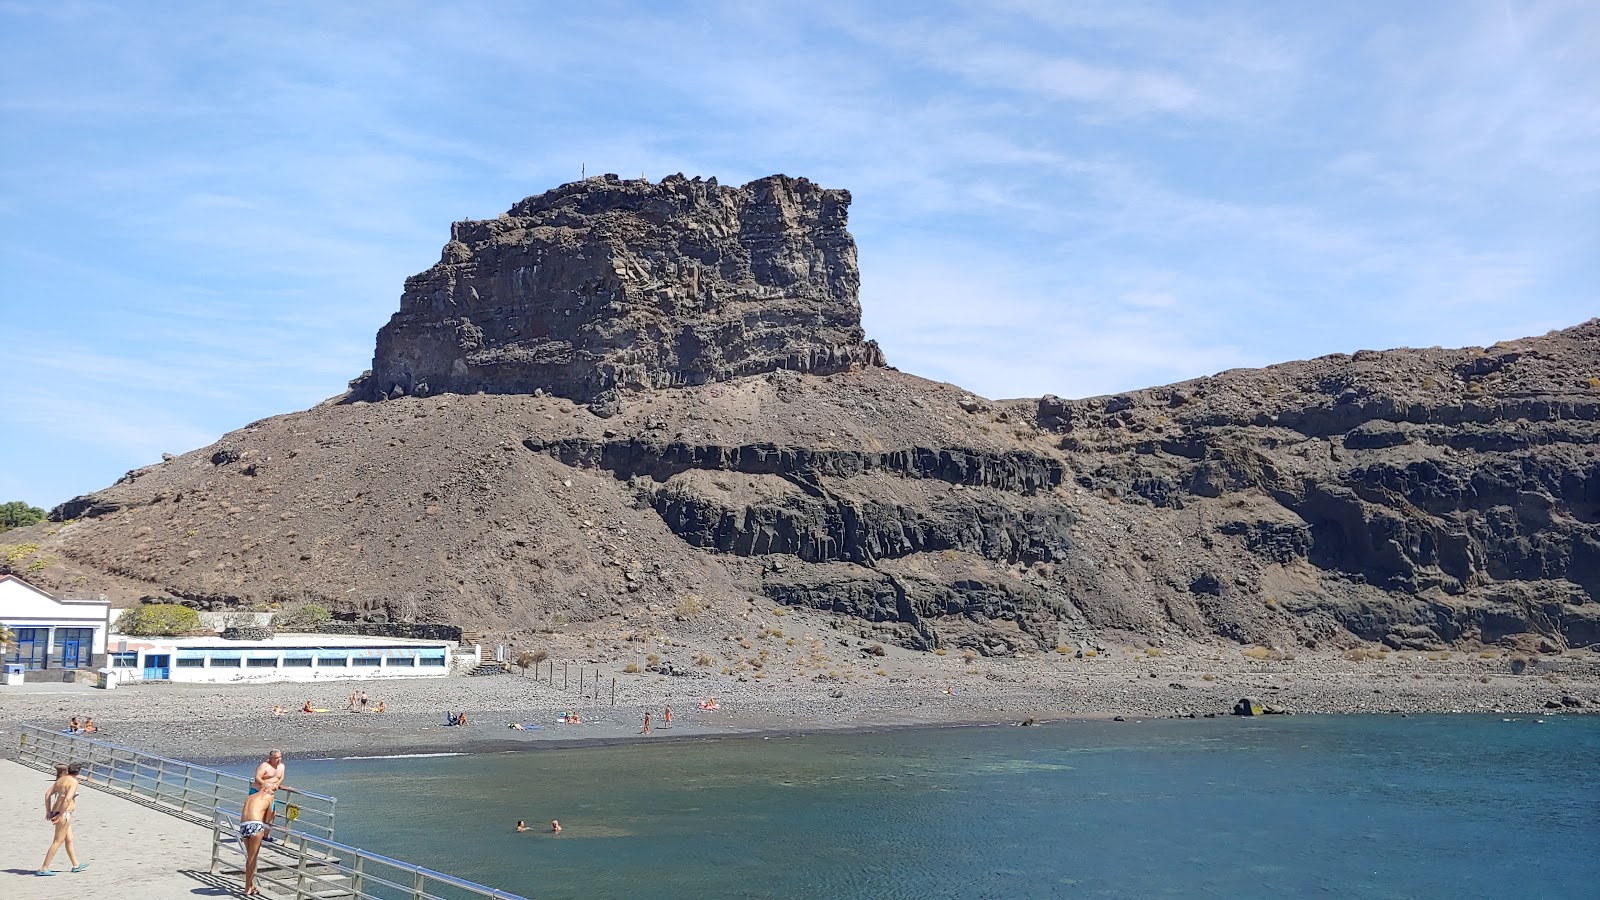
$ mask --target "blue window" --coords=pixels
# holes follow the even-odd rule
[[[381,659],[377,657],[359,657],[352,660],[352,665],[360,667],[378,667],[381,663]]]
[[[205,657],[179,657],[174,664],[178,667],[205,667]]]
[[[425,656],[421,657],[421,665],[425,667],[445,667],[445,657],[441,655],[439,656]]]
[[[285,657],[282,662],[283,667],[311,667],[313,661],[311,657]]]
[[[345,667],[348,665],[347,658],[343,656],[323,656],[317,658],[317,663],[318,667]]]
[[[19,628],[14,630],[15,640],[13,652],[6,657],[6,661],[23,664],[27,669],[35,670],[44,668],[49,658],[48,629],[42,628]]]
[[[123,668],[132,669],[138,667],[138,652],[116,652],[111,654],[111,666],[114,668]]]
[[[248,667],[277,667],[278,661],[276,658],[248,658],[247,663]]]
[[[237,668],[241,667],[241,659],[237,657],[213,657],[211,660],[211,667],[230,667]],[[179,661],[180,665],[184,662],[181,658]]]
[[[416,664],[416,657],[390,657],[385,659],[384,664],[387,667],[414,667]]]

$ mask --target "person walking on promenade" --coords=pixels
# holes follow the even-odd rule
[[[246,850],[246,862],[244,872],[244,896],[261,896],[255,884],[255,878],[260,848],[268,833],[274,798],[274,788],[264,788],[260,790],[253,789],[245,801],[241,812],[240,839]]]
[[[296,790],[285,784],[286,767],[281,749],[274,748],[269,750],[266,760],[259,764],[252,782],[249,793],[252,797],[258,793],[272,793],[280,789],[291,791]],[[275,812],[269,804],[262,820],[269,830],[275,819]],[[270,833],[266,833],[263,838],[270,841]]]
[[[56,765],[57,778],[47,790],[44,799],[46,819],[54,825],[54,837],[41,866],[36,874],[40,876],[53,876],[57,873],[49,868],[52,860],[58,850],[64,847],[72,866],[71,872],[80,872],[88,867],[88,863],[80,863],[75,853],[74,839],[71,824],[79,782],[77,776],[81,770],[81,764]]]

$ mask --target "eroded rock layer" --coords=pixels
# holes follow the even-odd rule
[[[519,202],[496,220],[456,222],[438,265],[408,280],[399,311],[380,331],[372,371],[354,386],[353,397],[365,399],[444,393],[530,393],[541,390],[611,411],[619,392],[699,384],[780,369],[823,374],[885,362],[875,343],[865,340],[860,324],[856,248],[846,228],[849,191],[824,189],[803,179],[773,176],[736,188],[679,175],[654,184],[609,176],[577,182]]]

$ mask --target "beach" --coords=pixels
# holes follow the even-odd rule
[[[42,682],[0,688],[0,734],[14,746],[20,724],[65,728],[71,716],[95,718],[100,739],[190,761],[227,763],[249,760],[276,746],[300,758],[478,752],[688,739],[1092,718],[1142,719],[1228,715],[1243,696],[1288,713],[1600,713],[1600,653],[1579,651],[1528,658],[1495,652],[1394,652],[1380,657],[1309,653],[1278,660],[1252,659],[1235,648],[1200,648],[1184,653],[1108,649],[1083,659],[1050,653],[1022,659],[943,657],[888,648],[880,658],[866,645],[865,662],[817,672],[780,674],[773,665],[760,678],[698,670],[682,676],[628,673],[623,662],[574,660],[540,669],[477,677],[203,685],[131,683],[107,692],[82,683]],[[385,713],[348,711],[348,694],[358,687],[389,707]],[[590,688],[598,676],[599,696],[578,696],[578,669]],[[469,725],[449,728],[447,714],[466,712]],[[582,724],[560,724],[559,716],[576,710]],[[650,734],[640,734],[646,711],[653,717]],[[307,700],[327,713],[299,713]],[[717,711],[698,708],[715,697]],[[670,727],[663,720],[667,705],[673,713]],[[275,704],[291,711],[274,716]]]

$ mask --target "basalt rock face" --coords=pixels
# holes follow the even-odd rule
[[[337,402],[259,422],[57,508],[54,525],[23,528],[7,542],[38,542],[37,556],[16,558],[44,586],[130,599],[171,596],[209,607],[317,601],[347,620],[527,629],[612,621],[715,644],[759,602],[818,612],[906,646],[1005,654],[1123,641],[1226,641],[1335,648],[1376,641],[1400,650],[1498,645],[1556,650],[1600,643],[1600,321],[1486,348],[1367,351],[1220,375],[1108,397],[993,401],[888,368],[859,328],[853,243],[843,227],[847,194],[776,176],[736,189],[674,177],[657,185],[598,178],[528,199],[497,221],[460,223],[440,265],[409,281],[401,310],[380,334],[374,370]]]
[[[1205,502],[1219,521],[1207,539],[1232,546],[1250,568],[1314,572],[1317,586],[1276,598],[1306,640],[1322,627],[1404,649],[1435,649],[1468,640],[1491,643],[1533,633],[1582,647],[1600,638],[1600,389],[1600,319],[1570,329],[1486,348],[1371,351],[1228,373],[1161,388],[1075,402],[1047,396],[1036,406],[1036,422],[1062,435],[1061,448],[1073,457],[1100,462],[1078,480],[1087,487],[1170,511]],[[1191,590],[1203,594],[1242,593],[1214,576]]]
[[[596,413],[613,414],[621,393],[711,382],[780,369],[823,374],[885,364],[881,352],[861,331],[855,243],[845,228],[850,194],[779,174],[736,188],[676,175],[655,184],[607,176],[567,185],[520,202],[496,220],[456,222],[439,264],[407,281],[399,312],[380,330],[372,371],[352,385],[353,400],[448,393],[530,393],[539,390],[594,405]]]

